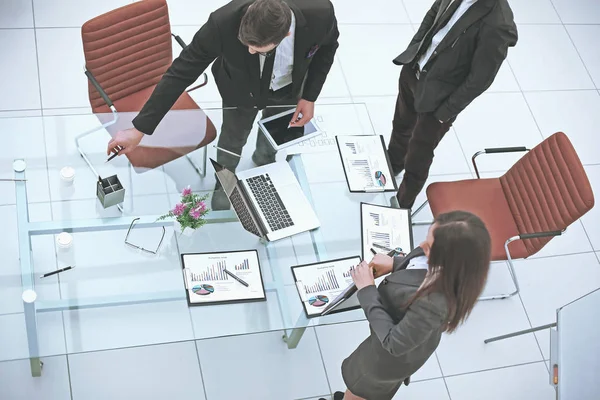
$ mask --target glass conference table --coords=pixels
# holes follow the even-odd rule
[[[318,318],[306,318],[291,272],[291,266],[337,258],[360,255],[361,247],[359,214],[360,203],[389,204],[390,193],[349,193],[334,135],[374,135],[365,104],[317,104],[314,118],[323,134],[278,152],[277,160],[289,163],[321,223],[320,228],[273,242],[266,242],[245,231],[232,210],[210,211],[204,226],[189,237],[176,231],[172,220],[157,221],[157,217],[167,212],[179,201],[181,190],[189,185],[194,192],[212,195],[215,185],[214,169],[207,158],[216,156],[218,137],[208,146],[192,151],[204,134],[219,133],[224,110],[173,111],[168,114],[152,137],[153,142],[142,142],[151,155],[140,158],[120,156],[109,162],[105,153],[110,134],[130,126],[134,114],[122,113],[44,117],[33,117],[43,124],[43,157],[33,153],[14,162],[15,189],[21,288],[11,291],[11,300],[27,339],[27,352],[33,376],[41,376],[41,357],[282,330],[284,343],[295,349],[307,327],[365,319],[362,310],[356,310]],[[180,258],[181,253],[244,250],[258,250],[267,301],[190,307],[187,302]],[[125,190],[123,203],[104,209],[96,195],[96,181],[116,174]],[[255,128],[242,154],[238,171],[255,167],[251,160],[257,133]],[[71,167],[75,177],[71,183],[60,174],[64,167]],[[71,234],[72,243],[66,245],[58,239],[62,231]],[[42,278],[43,274],[72,265],[68,271]],[[154,254],[124,244],[129,230],[128,243],[158,252]],[[172,146],[176,154],[160,153],[160,146]]]

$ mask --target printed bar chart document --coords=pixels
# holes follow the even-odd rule
[[[266,297],[259,262],[257,250],[246,250],[246,251],[182,254],[183,272],[186,292],[189,305],[202,305],[224,303],[258,301],[265,301]]]
[[[301,265],[292,267],[292,271],[300,298],[303,304],[305,312],[308,318],[320,316],[329,303],[354,283],[349,272],[361,262],[361,258],[358,256],[351,257],[310,264]],[[338,307],[334,312],[344,311],[360,307],[356,298],[352,301],[349,301],[343,306]]]
[[[385,206],[361,203],[361,232],[362,254],[363,259],[369,259],[373,254],[372,249],[379,253],[385,254],[392,250],[407,254],[413,249],[412,227],[410,215],[410,210],[389,207]]]
[[[391,191],[397,191],[397,185],[391,167],[385,147],[383,136],[377,135],[362,135],[360,136],[336,136],[338,148],[350,192]]]

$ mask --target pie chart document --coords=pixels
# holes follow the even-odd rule
[[[189,305],[205,305],[223,303],[258,301],[266,300],[265,291],[257,251],[252,249],[244,251],[182,254],[183,274],[186,292]]]
[[[298,293],[307,317],[315,317],[320,316],[326,306],[348,287],[353,283],[350,272],[355,267],[362,261],[359,255],[351,257],[316,263],[293,266],[292,271],[295,280]],[[336,312],[359,308],[358,300],[354,296],[354,299],[348,299],[343,306],[337,308]]]

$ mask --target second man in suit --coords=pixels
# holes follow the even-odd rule
[[[492,84],[507,54],[508,48],[517,44],[517,31],[512,12],[507,0],[436,0],[406,50],[393,61],[398,65],[403,65],[399,82],[399,90],[388,151],[394,174],[405,171],[397,196],[401,208],[411,208],[417,196],[425,184],[434,156],[434,150],[459,114]]]
[[[151,134],[185,89],[195,81],[213,61],[212,72],[223,101],[223,123],[217,146],[227,151],[218,151],[217,161],[233,172],[240,161],[234,154],[241,154],[259,109],[264,117],[281,112],[285,109],[264,109],[269,106],[290,105],[296,109],[291,121],[292,125],[302,126],[314,116],[314,104],[319,95],[334,60],[339,34],[333,6],[329,0],[234,0],[214,12],[163,76],[149,99],[133,122],[134,128],[119,132],[109,143],[107,153],[119,146],[124,147],[119,153],[126,154],[139,144],[144,134]],[[253,158],[254,164],[263,165],[275,161],[275,152],[266,139],[259,133]],[[230,208],[228,200],[222,191],[216,191],[212,200],[212,209]]]

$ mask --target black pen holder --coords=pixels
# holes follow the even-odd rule
[[[97,183],[97,196],[100,202],[104,208],[107,208],[119,204],[123,202],[125,197],[125,190],[119,180],[116,174],[107,178],[103,179],[99,177]]]

